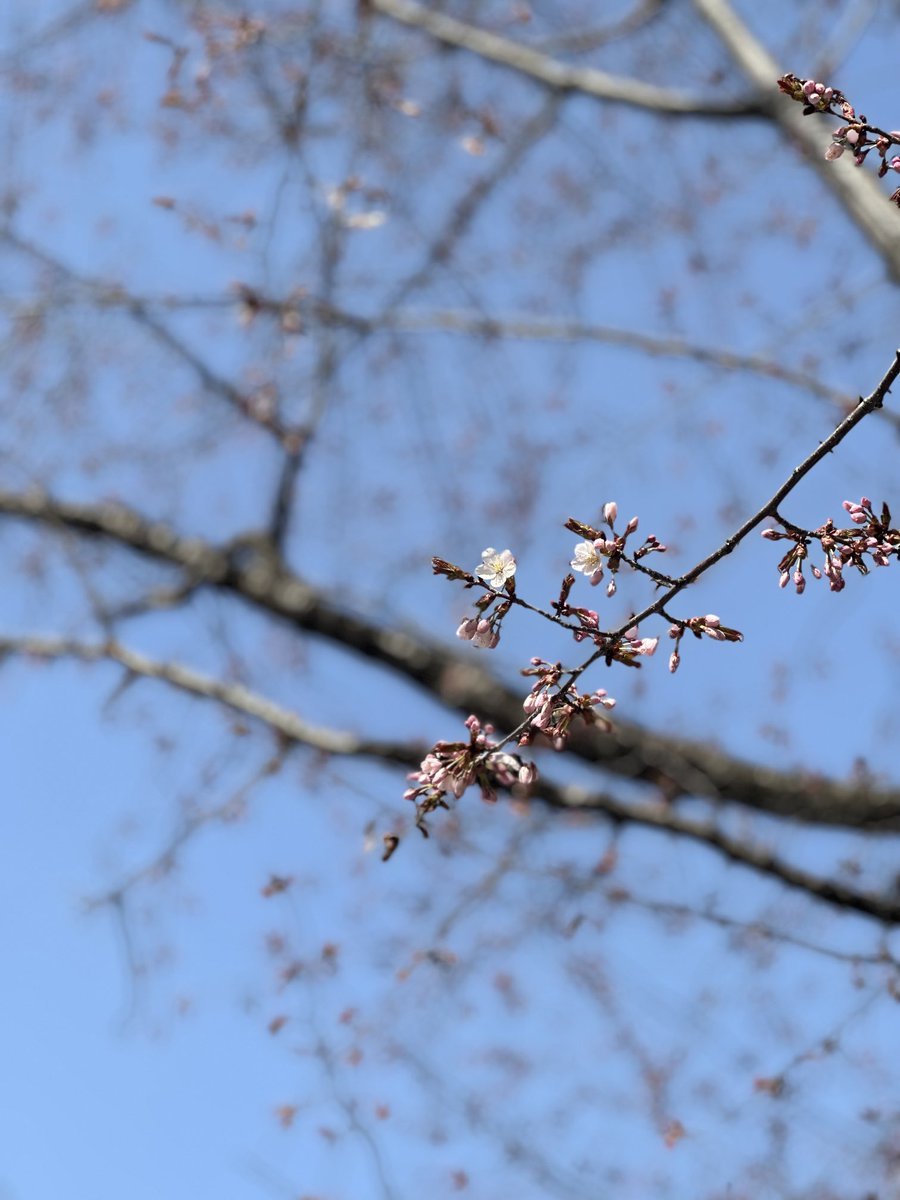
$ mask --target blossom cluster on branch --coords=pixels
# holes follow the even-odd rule
[[[816,579],[826,577],[831,591],[838,592],[845,588],[844,568],[849,565],[863,575],[868,573],[867,557],[874,566],[888,566],[892,557],[900,556],[900,531],[891,527],[891,513],[887,504],[883,502],[880,514],[876,515],[870,499],[863,496],[859,502],[845,500],[842,505],[856,528],[838,528],[831,517],[815,531],[803,530],[778,516],[784,531],[766,527],[761,535],[768,540],[788,540],[793,543],[779,563],[779,586],[784,587],[792,581],[797,592],[802,593],[805,588],[804,566],[808,560],[808,546],[815,541],[821,546],[824,558],[822,568],[810,563],[810,573]]]
[[[601,630],[599,612],[569,602],[577,575],[567,573],[548,611],[535,606],[518,596],[515,579],[518,565],[513,552],[487,547],[473,573],[442,558],[432,559],[434,573],[482,592],[474,602],[475,613],[461,619],[456,636],[480,649],[494,649],[499,642],[501,622],[514,607],[522,608],[571,632],[575,643],[590,642],[591,652],[586,661],[573,668],[534,657],[521,674],[535,679],[530,692],[523,702],[523,721],[500,742],[489,740],[494,728],[481,725],[475,716],[468,717],[469,743],[438,741],[410,778],[412,785],[404,795],[416,803],[416,826],[427,835],[426,817],[439,808],[447,808],[450,796],[457,799],[472,785],[478,784],[485,800],[495,801],[497,787],[528,787],[537,779],[537,767],[501,750],[510,741],[524,747],[539,742],[559,751],[565,748],[573,726],[579,722],[606,732],[612,727],[602,711],[612,709],[616,703],[604,687],[582,692],[575,683],[590,665],[601,658],[608,667],[615,663],[636,668],[656,651],[660,638],[641,636],[638,622],[627,621],[620,630]],[[630,518],[621,533],[616,533],[617,505],[611,500],[602,507],[604,531],[571,517],[564,526],[583,539],[575,548],[570,565],[596,586],[609,571],[608,597],[615,595],[614,578],[624,567],[645,575],[658,587],[677,588],[678,582],[646,566],[643,561],[650,553],[664,553],[667,547],[651,534],[631,551],[627,544],[639,527],[638,517]],[[719,640],[740,640],[740,633],[722,626],[717,616],[671,619],[670,636],[676,637],[676,652],[669,661],[671,671],[678,665],[677,644],[686,632]]]
[[[404,798],[416,802],[416,826],[427,836],[426,817],[437,809],[449,807],[446,797],[450,794],[457,799],[473,784],[479,786],[483,800],[490,803],[497,800],[497,787],[508,788],[516,784],[526,786],[534,782],[538,774],[534,765],[515,754],[503,751],[499,744],[490,740],[495,728],[489,724],[483,725],[474,714],[464,722],[470,734],[469,742],[438,741],[410,778],[414,785],[405,791]]]
[[[836,160],[847,150],[853,154],[855,165],[861,166],[872,151],[881,159],[878,171],[879,179],[891,171],[900,173],[900,155],[889,153],[895,147],[900,147],[900,130],[886,131],[870,124],[863,114],[858,114],[841,90],[811,79],[803,80],[789,73],[777,80],[779,89],[794,100],[804,104],[804,114],[825,113],[842,117],[846,123],[833,130],[831,143],[824,154],[828,161]],[[900,207],[900,187],[892,193],[890,200]]]

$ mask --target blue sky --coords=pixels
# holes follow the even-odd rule
[[[881,930],[760,881],[707,851],[640,832],[470,801],[383,867],[369,843],[406,816],[400,772],[295,753],[261,778],[276,749],[265,730],[236,730],[234,717],[148,681],[119,692],[117,667],[7,661],[0,676],[7,777],[0,817],[4,1034],[0,1035],[1,1200],[300,1196],[328,1200],[399,1200],[463,1188],[475,1197],[780,1195],[876,1186],[875,1148],[897,1137],[889,1047],[897,1031],[884,971],[753,934],[755,924],[846,955],[876,953]],[[61,279],[9,245],[2,251],[4,487],[39,482],[67,499],[121,498],[192,533],[223,540],[265,519],[278,463],[271,441],[198,386],[194,372],[113,304],[97,304],[97,283],[192,304],[153,308],[187,346],[244,389],[275,383],[290,419],[302,420],[314,394],[318,340],[238,322],[234,283],[320,294],[327,191],[353,172],[390,215],[384,227],[347,233],[334,291],[346,309],[371,316],[419,261],[466,188],[494,166],[514,130],[544,102],[537,88],[377,24],[375,46],[397,41],[422,118],[372,113],[372,146],[347,135],[366,80],[308,60],[302,31],[274,39],[262,62],[284,92],[292,65],[314,72],[313,131],[302,155],[285,155],[245,77],[213,64],[218,106],[193,113],[159,107],[169,53],[147,31],[187,45],[186,79],[204,65],[202,38],[180,7],[152,0],[103,17],[87,13],[19,59],[26,80],[4,58],[0,114],[17,233],[78,275]],[[450,639],[469,598],[429,572],[430,553],[474,567],[484,545],[515,548],[521,593],[544,604],[566,570],[575,539],[560,527],[569,514],[593,521],[608,498],[671,546],[670,570],[687,568],[752,511],[834,424],[833,408],[782,383],[611,346],[479,341],[438,331],[347,341],[300,485],[288,556],[303,576],[369,616]],[[781,358],[855,395],[877,382],[895,350],[894,294],[879,264],[813,174],[764,127],[681,126],[571,98],[554,130],[487,202],[448,264],[403,302],[407,309],[550,315]],[[603,679],[624,716],[782,767],[894,776],[897,585],[891,570],[852,580],[842,597],[811,584],[802,598],[778,591],[773,546],[755,538],[686,596],[684,613],[715,611],[746,634],[742,646],[690,645],[674,679],[661,661]],[[202,594],[183,610],[124,623],[123,642],[248,684],[320,723],[412,739],[457,735],[458,716],[335,647],[302,640],[231,599]],[[0,529],[10,580],[0,600],[3,632],[97,634],[85,578],[111,602],[170,579],[154,565],[4,522]],[[869,421],[799,489],[785,511],[813,527],[863,493],[895,501],[895,434]],[[867,886],[890,885],[895,845],[729,814],[727,826],[815,869],[856,858]],[[638,38],[635,69],[664,83],[713,88],[721,56],[684,4]],[[893,77],[899,34],[886,12],[852,45],[837,82],[877,121],[897,124]],[[745,14],[798,74],[844,20],[819,5],[759,5]],[[552,631],[510,620],[493,662],[511,680],[527,657],[571,654]],[[231,803],[228,820],[205,821],[166,871],[150,872],[128,891],[125,909],[90,903],[156,861],[186,820]],[[2,46],[15,46],[64,11],[54,0],[3,14]],[[502,130],[477,157],[461,145],[487,109]],[[647,598],[626,578],[614,602],[580,590],[619,618]],[[272,872],[295,880],[284,896],[261,894]],[[337,37],[351,18],[337,5],[324,19]],[[623,69],[615,45],[597,53],[598,66]],[[753,1086],[784,1073],[782,1100]],[[609,878],[594,869],[614,845],[619,859]],[[22,308],[41,317],[31,342],[23,335]],[[676,1119],[687,1135],[670,1149],[663,1132]],[[677,905],[727,918],[680,920]],[[285,5],[261,5],[276,27]],[[442,106],[450,79],[462,99]]]

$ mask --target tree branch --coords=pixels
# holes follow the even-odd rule
[[[212,395],[216,395],[240,414],[282,442],[293,432],[282,425],[276,416],[267,415],[264,420],[255,414],[251,398],[213,368],[154,314],[142,299],[132,296],[121,285],[81,274],[41,248],[22,238],[7,227],[0,229],[0,239],[19,253],[46,268],[77,289],[83,289],[98,308],[115,308],[125,313],[171,355],[192,371],[203,388]]]
[[[567,342],[593,342],[636,349],[652,356],[684,358],[729,370],[743,371],[791,384],[846,409],[851,396],[806,372],[793,369],[763,355],[742,354],[713,346],[703,346],[678,337],[659,337],[641,332],[575,320],[536,317],[525,314],[510,314],[495,318],[461,310],[427,310],[397,309],[373,320],[346,314],[349,324],[365,323],[372,333],[383,329],[399,333],[422,333],[445,332],[478,337]],[[900,427],[900,415],[882,410],[882,414]],[[343,314],[334,310],[330,318],[340,320]],[[319,316],[329,320],[329,314],[320,309]]]
[[[766,848],[729,835],[713,822],[699,821],[684,817],[668,805],[636,805],[623,803],[610,796],[575,787],[559,787],[542,777],[535,787],[544,803],[567,810],[601,812],[619,823],[637,825],[689,839],[715,850],[731,861],[778,880],[787,886],[841,909],[857,912],[891,924],[900,923],[900,897],[863,892],[804,870],[785,861]]]
[[[578,93],[647,110],[671,114],[730,118],[760,115],[756,104],[705,101],[674,89],[662,88],[636,80],[612,75],[598,69],[568,64],[516,41],[489,32],[436,11],[412,0],[366,0],[371,9],[402,24],[418,29],[444,44],[464,50],[531,78],[545,86],[561,92]]]
[[[76,659],[87,662],[105,661],[118,664],[133,676],[160,680],[179,690],[198,697],[217,701],[233,711],[261,722],[288,741],[328,754],[371,757],[406,766],[418,764],[424,752],[424,747],[361,737],[349,732],[315,725],[306,721],[297,714],[239,683],[229,683],[195,670],[181,663],[156,660],[111,640],[100,642],[85,642],[78,639],[59,637],[24,636],[20,637],[0,637],[0,658],[13,655],[38,659]]]

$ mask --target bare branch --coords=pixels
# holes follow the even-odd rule
[[[677,337],[659,337],[641,332],[573,320],[536,317],[525,314],[511,314],[494,318],[459,310],[420,311],[399,309],[368,322],[373,332],[380,328],[402,333],[446,332],[479,337],[568,342],[593,342],[632,348],[654,356],[686,358],[728,370],[743,371],[792,384],[845,409],[851,396],[806,372],[795,370],[762,355],[745,355],[717,347],[699,345]],[[900,425],[900,416],[882,410],[882,414]],[[363,320],[347,314],[351,321]]]
[[[668,805],[628,805],[608,795],[593,793],[577,787],[558,787],[542,777],[536,787],[543,801],[557,807],[578,811],[602,812],[616,821],[637,825],[687,838],[717,851],[728,859],[838,908],[858,912],[890,924],[900,923],[900,897],[862,892],[830,879],[824,878],[790,864],[765,847],[755,846],[744,839],[731,836],[712,821],[699,821],[684,817]]]
[[[514,134],[490,169],[476,179],[455,204],[444,227],[428,248],[421,264],[391,292],[382,309],[386,314],[404,301],[430,279],[435,266],[447,262],[454,248],[472,224],[477,214],[496,188],[516,170],[524,158],[538,146],[543,138],[554,127],[563,98],[555,95],[549,98]]]
[[[351,733],[313,725],[295,713],[239,683],[228,683],[197,671],[179,662],[166,662],[153,659],[113,641],[91,643],[69,638],[28,636],[19,638],[0,637],[0,657],[15,655],[41,659],[77,659],[88,662],[105,661],[117,663],[132,675],[162,681],[177,689],[195,696],[216,701],[237,712],[261,722],[288,741],[304,745],[320,752],[345,756],[368,756],[403,765],[412,765],[422,757],[422,748],[358,737]]]
[[[248,396],[226,378],[217,372],[197,353],[154,314],[142,299],[130,295],[123,286],[79,273],[41,248],[18,236],[7,227],[0,230],[0,239],[20,253],[45,267],[74,287],[84,290],[98,308],[116,308],[127,314],[161,346],[194,373],[203,388],[222,399],[242,416],[252,421],[283,442],[292,432],[282,426],[277,417],[268,415],[263,420],[255,414]]]
[[[662,88],[636,80],[612,75],[598,69],[567,64],[518,42],[489,32],[436,11],[412,0],[366,0],[371,9],[398,22],[420,30],[442,43],[462,49],[531,78],[549,88],[566,93],[576,93],[661,113],[729,118],[760,115],[756,104],[705,101],[674,89]]]
[[[890,950],[887,936],[882,941],[878,950],[865,952],[844,950],[808,939],[758,920],[751,921],[739,919],[705,906],[694,906],[674,901],[654,899],[640,896],[621,886],[612,884],[599,890],[610,906],[632,907],[659,916],[677,921],[697,920],[740,935],[749,944],[781,944],[855,967],[864,965],[884,968],[892,972],[900,973],[900,961]],[[597,874],[593,873],[584,881],[585,893],[597,893]],[[575,922],[569,922],[569,929],[585,920],[592,924],[601,924],[597,919],[580,915]]]
[[[584,53],[633,33],[647,25],[662,13],[668,0],[639,0],[634,9],[608,24],[594,28],[576,29],[538,39],[531,44],[546,53]]]

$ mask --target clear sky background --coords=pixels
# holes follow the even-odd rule
[[[487,199],[445,264],[402,293],[467,189],[498,167],[521,126],[548,102],[538,87],[376,20],[365,51],[375,63],[395,47],[398,86],[352,56],[353,5],[260,3],[265,43],[210,59],[207,35],[233,40],[237,10],[150,1],[114,5],[10,2],[0,12],[0,132],[7,231],[0,242],[2,487],[44,486],[67,500],[121,499],[188,532],[224,541],[265,521],[279,464],[272,441],[198,380],[190,355],[246,393],[274,386],[289,420],[308,417],[329,345],[338,363],[301,480],[287,553],[296,570],[349,608],[450,641],[469,597],[429,573],[431,553],[473,569],[485,544],[516,551],[520,594],[546,604],[573,555],[565,517],[594,520],[608,498],[671,546],[670,571],[687,569],[759,505],[837,421],[838,405],[778,381],[608,344],[466,338],[438,330],[353,336],[240,320],[236,282],[280,298],[299,288],[367,317],[400,298],[404,312],[552,316],[769,357],[854,396],[877,383],[897,346],[896,288],[816,175],[764,123],[673,122],[576,97]],[[894,1063],[898,1016],[885,969],[846,961],[878,950],[883,931],[867,920],[838,915],[695,847],[626,828],[612,875],[596,872],[614,841],[606,825],[467,799],[427,842],[408,839],[388,867],[379,862],[380,833],[408,820],[402,772],[295,752],[266,774],[277,748],[270,734],[150,681],[123,690],[116,666],[7,660],[0,675],[5,775],[1,808],[0,1198],[412,1200],[419,1197],[858,1197],[885,1184],[884,1156],[900,1137]],[[688,645],[676,677],[659,661],[603,678],[624,717],[773,765],[896,782],[897,568],[851,581],[841,597],[811,583],[802,598],[777,589],[777,548],[755,538],[684,598],[683,616],[713,610],[746,634],[742,646]],[[351,655],[279,628],[235,601],[203,593],[185,608],[120,623],[124,643],[251,686],[320,724],[424,741],[459,736],[459,717]],[[4,520],[0,632],[99,636],[95,612],[172,580],[159,566]],[[831,47],[842,49],[834,81],[879,124],[900,124],[895,5],[766,2],[738,7],[786,69],[805,75]],[[739,94],[742,84],[687,2],[672,2],[663,18],[587,57],[595,66],[714,96]],[[896,429],[870,420],[798,490],[786,513],[811,528],[863,493],[899,508]],[[880,889],[893,886],[897,844],[727,814],[727,829],[774,843],[788,859]],[[531,26],[510,25],[509,4],[468,5],[469,18],[518,38],[551,36],[563,21],[596,22],[596,6],[535,4]],[[551,630],[510,620],[491,663],[509,680],[529,657],[572,654]],[[300,72],[309,76],[308,132],[295,152],[274,137],[265,84],[286,105]],[[638,582],[623,578],[614,601],[576,585],[614,623],[648,598]],[[178,84],[192,98],[210,70],[210,102],[163,106],[172,51],[187,49]],[[180,354],[127,311],[120,289],[143,300],[185,348]],[[385,222],[337,222],[332,190],[353,176],[347,214],[385,213]],[[192,818],[211,812],[176,853],[164,855]],[[273,872],[294,879],[283,895],[262,894]],[[777,1098],[755,1082],[785,1076]]]

